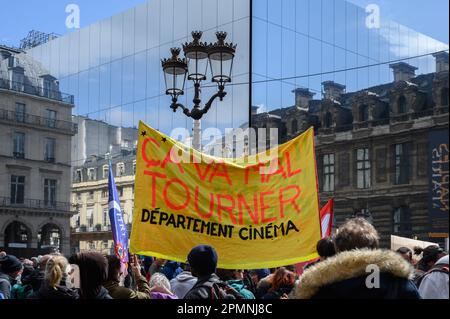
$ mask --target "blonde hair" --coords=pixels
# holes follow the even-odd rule
[[[44,278],[52,288],[59,284],[63,277],[67,266],[68,262],[66,258],[62,256],[53,256],[48,260],[46,265]]]

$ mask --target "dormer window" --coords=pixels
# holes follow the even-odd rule
[[[449,104],[448,100],[449,96],[449,89],[447,88],[443,88],[441,91],[441,106],[448,106]]]
[[[291,124],[292,135],[293,134],[295,134],[298,130],[298,121],[295,119],[294,119]]]
[[[400,114],[404,114],[409,112],[407,102],[405,96],[400,96],[397,102],[398,108],[398,113]]]
[[[108,178],[109,166],[107,165],[103,165],[103,171],[102,169],[103,173],[103,179],[107,179]]]
[[[125,174],[125,164],[123,163],[118,163],[116,167],[116,176],[119,177],[124,176]]]
[[[16,91],[24,91],[24,76],[23,69],[19,68],[17,69],[15,69],[11,70],[11,89],[12,89]]]
[[[362,122],[367,122],[369,119],[369,106],[367,105],[361,105],[359,109],[359,121]]]
[[[96,179],[95,168],[88,168],[87,172],[88,174],[88,180],[90,181],[94,181]]]
[[[332,116],[330,112],[326,112],[324,119],[324,127],[326,128],[330,128],[332,125]]]

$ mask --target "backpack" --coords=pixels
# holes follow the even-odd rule
[[[214,282],[208,281],[203,284],[200,286],[206,288],[210,290],[210,293],[211,299],[244,299],[244,297],[233,288],[224,282]]]
[[[447,265],[437,265],[435,266],[427,272],[426,272],[420,276],[415,280],[416,287],[419,288],[422,281],[423,281],[424,277],[431,273],[435,272],[439,272],[444,273],[448,275],[449,273],[449,266]]]

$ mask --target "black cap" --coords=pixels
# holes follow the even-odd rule
[[[195,271],[204,276],[209,275],[215,272],[216,270],[218,258],[217,254],[214,248],[210,246],[206,245],[200,245],[193,248],[190,252],[188,256],[188,260],[189,264]]]
[[[0,258],[0,268],[3,273],[7,274],[11,274],[15,272],[19,271],[24,267],[18,258],[12,255],[7,255],[5,256]]]

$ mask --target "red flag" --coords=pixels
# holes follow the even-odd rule
[[[331,236],[332,230],[333,210],[334,200],[333,198],[321,209],[320,214],[321,225],[322,237],[323,238]]]
[[[321,209],[320,214],[321,226],[322,238],[323,238],[331,236],[332,231],[333,207],[334,203],[334,199],[333,198]],[[296,264],[296,271],[298,275],[302,274],[305,266],[318,260],[318,258],[311,260],[302,263]]]

